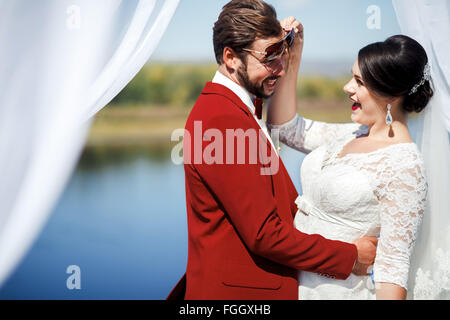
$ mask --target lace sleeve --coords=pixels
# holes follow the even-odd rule
[[[267,122],[267,127],[271,132],[273,140],[277,140],[277,134],[280,141],[289,146],[299,151],[308,153],[322,145],[342,140],[348,138],[349,134],[354,134],[358,133],[358,130],[366,130],[365,126],[353,123],[341,124],[333,124],[305,119],[296,114],[292,119],[285,123],[280,125],[274,125]]]
[[[424,175],[422,163],[420,160],[420,155],[416,155],[414,160],[410,159],[403,154],[401,154],[398,160],[390,161],[386,167],[379,171],[384,178],[384,185],[380,189],[380,222],[381,228],[374,268],[374,278],[375,282],[384,282],[398,284],[407,290],[407,285],[410,262],[410,259],[425,208],[427,190],[427,186]]]

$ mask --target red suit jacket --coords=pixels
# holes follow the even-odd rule
[[[185,177],[188,226],[188,259],[186,273],[170,294],[167,299],[183,298],[188,299],[298,299],[297,269],[317,273],[324,276],[340,279],[348,278],[358,253],[353,244],[329,240],[319,235],[304,234],[294,227],[293,219],[297,209],[295,202],[298,194],[280,158],[274,153],[279,162],[278,169],[265,158],[263,154],[269,155],[274,151],[247,107],[230,89],[219,84],[208,82],[188,117],[184,139]],[[236,139],[234,148],[226,147],[226,138],[227,129],[253,130],[259,132],[257,152],[260,156],[256,163],[249,158],[248,146],[245,164],[239,163]],[[201,152],[219,157],[222,151],[223,164],[217,163],[207,164],[203,156],[201,163],[193,160]],[[219,133],[223,134],[223,147],[211,152],[212,142],[217,142]],[[214,138],[208,137],[207,129],[212,129]],[[260,174],[265,170],[272,170],[273,174]],[[226,164],[227,152],[230,159],[233,164]]]

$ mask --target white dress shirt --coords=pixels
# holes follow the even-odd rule
[[[268,131],[266,124],[263,119],[258,119],[255,113],[255,107],[252,99],[252,95],[244,88],[218,71],[217,71],[212,81],[214,83],[220,84],[226,87],[235,93],[247,107],[262,130],[271,144],[277,155],[278,155],[278,150],[275,146]]]

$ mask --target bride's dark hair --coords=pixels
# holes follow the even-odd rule
[[[413,87],[421,81],[424,75],[424,68],[428,61],[426,53],[423,47],[415,40],[407,36],[401,35],[396,35],[390,37],[383,42],[378,42],[370,44],[360,50],[358,56],[358,62],[362,78],[369,90],[373,91],[377,94],[386,97],[403,97],[403,102],[402,107],[405,112],[419,112],[423,110],[433,95],[433,90],[428,80],[418,87],[416,92],[410,94]]]

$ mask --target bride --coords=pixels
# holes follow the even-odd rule
[[[343,88],[352,102],[351,124],[331,124],[304,119],[296,113],[295,89],[303,42],[303,27],[296,21],[292,20],[287,23],[297,28],[296,42],[290,52],[286,77],[281,79],[276,94],[271,98],[268,114],[268,126],[274,136],[278,133],[280,141],[295,149],[308,153],[302,164],[301,175],[303,195],[297,198],[298,211],[295,218],[295,226],[303,232],[320,234],[328,238],[349,242],[365,235],[380,237],[372,276],[357,276],[353,274],[345,281],[332,279],[328,275],[299,272],[299,299],[405,299],[408,289],[407,284],[410,266],[410,259],[425,210],[427,186],[421,153],[412,139],[406,123],[408,113],[423,111],[433,94],[427,55],[421,45],[411,38],[402,35],[392,36],[383,42],[373,43],[361,49],[352,69],[353,77]]]

